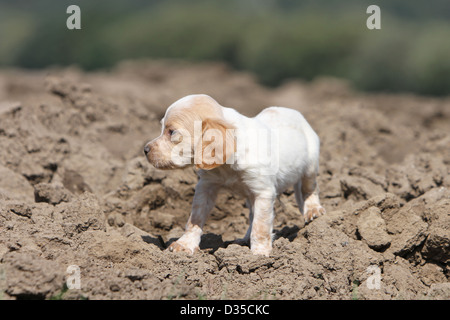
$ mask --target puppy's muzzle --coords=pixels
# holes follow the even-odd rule
[[[148,143],[147,145],[145,145],[144,149],[144,153],[147,157],[147,155],[151,150],[151,148]]]

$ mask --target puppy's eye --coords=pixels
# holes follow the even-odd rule
[[[169,129],[168,132],[171,137],[176,131],[172,129]]]

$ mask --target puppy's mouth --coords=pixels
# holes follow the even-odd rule
[[[177,167],[169,163],[163,162],[156,162],[151,164],[157,169],[164,170],[169,170],[176,169]]]
[[[167,170],[178,169],[186,167],[188,165],[178,165],[173,162],[174,161],[160,159],[147,156],[147,159],[151,165],[152,164],[155,168],[162,170]]]
[[[146,158],[147,158],[148,162],[154,166],[155,168],[165,170],[173,169],[175,168],[175,164],[174,166],[173,162],[156,158],[152,157],[150,153]]]

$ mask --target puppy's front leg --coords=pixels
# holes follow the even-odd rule
[[[269,256],[272,249],[272,236],[274,213],[274,201],[275,197],[270,196],[266,197],[259,196],[255,198],[253,209],[254,211],[251,234],[250,241],[251,239],[251,250],[253,254],[257,254],[267,256]]]
[[[192,254],[199,250],[199,246],[202,233],[202,229],[208,215],[214,206],[217,195],[219,189],[218,185],[205,182],[201,180],[197,184],[193,200],[191,215],[187,223],[185,233],[175,242],[170,245],[168,249],[174,252],[178,252],[183,251]]]

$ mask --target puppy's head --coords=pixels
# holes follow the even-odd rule
[[[233,127],[224,120],[223,116],[222,107],[213,99],[206,95],[190,95],[179,100],[172,104],[167,110],[164,117],[161,121],[162,127],[161,135],[145,145],[144,152],[149,162],[158,169],[172,169],[185,167],[189,165],[195,164],[197,168],[208,170],[215,168],[227,162],[227,160],[235,151],[235,145]]]

